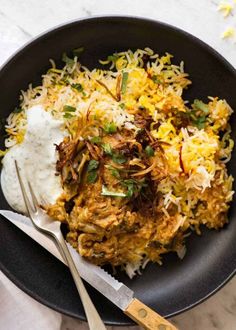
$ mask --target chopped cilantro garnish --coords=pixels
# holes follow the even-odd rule
[[[205,127],[207,119],[207,115],[209,114],[209,110],[208,105],[201,101],[202,100],[195,99],[192,105],[192,109],[189,115],[193,125],[197,127],[198,129],[202,129]]]
[[[88,165],[87,170],[89,172],[93,170],[98,168],[99,164],[99,162],[98,161],[93,159],[94,160],[90,160]]]
[[[80,56],[84,51],[84,47],[80,47],[75,49],[72,51],[74,57],[78,57],[76,58],[80,57]]]
[[[66,112],[63,117],[67,119],[69,119],[73,117],[74,117],[74,115],[68,112]]]
[[[119,106],[121,109],[125,109],[125,103],[120,103]]]
[[[63,108],[64,112],[75,112],[76,110],[76,108],[68,105],[65,105]]]
[[[109,55],[107,58],[107,60],[115,63],[119,58],[119,55],[117,54],[112,54],[114,55]]]
[[[77,84],[72,84],[71,87],[75,89],[79,92],[83,92],[83,86],[79,83],[75,83]]]
[[[193,106],[195,109],[196,110],[200,110],[204,112],[206,114],[210,113],[209,112],[209,110],[208,105],[201,101],[202,100],[195,99],[193,105]]]
[[[99,164],[99,162],[95,160],[90,160],[87,168],[88,173],[87,176],[87,182],[89,183],[93,183],[97,180],[98,174],[97,176],[97,171]]]
[[[127,188],[127,192],[126,194],[128,198],[129,196],[129,198],[133,196],[135,189],[136,180],[131,179],[127,179],[121,182],[121,184]]]
[[[134,190],[135,186],[134,184],[130,184],[128,185],[127,186],[127,194],[126,194],[128,198],[129,196],[129,198],[133,196],[134,192],[135,188]]]
[[[96,182],[97,178],[97,171],[92,171],[88,173],[87,176],[87,181],[88,183],[92,183]]]
[[[111,172],[111,173],[115,178],[120,179],[120,174],[118,170],[112,166],[108,165],[107,167]]]
[[[127,179],[121,182],[121,184],[127,188],[127,191],[126,196],[130,198],[131,197],[132,197],[135,192],[139,192],[143,189],[142,188],[147,186],[147,185],[144,180],[140,181],[138,181],[134,179]]]
[[[145,148],[145,152],[148,157],[150,157],[154,155],[154,149],[150,146],[149,145]]]
[[[22,108],[18,108],[16,107],[13,112],[14,113],[19,113],[23,111],[23,109]]]
[[[111,146],[109,143],[105,143],[101,145],[103,146],[102,147],[104,151],[104,153],[111,156],[113,154]]]
[[[75,63],[74,58],[76,57],[78,58],[84,50],[83,46],[73,50],[72,52],[73,58],[68,57],[66,52],[65,51],[62,55],[62,61],[68,65],[73,65]]]
[[[58,85],[64,85],[68,86],[70,83],[68,79],[66,78],[68,77],[65,77],[63,78],[58,81]]]
[[[128,77],[128,72],[123,72],[122,77],[121,89],[121,93],[124,94],[126,92]]]
[[[120,178],[120,174],[118,170],[114,168],[111,170],[111,174],[116,178],[119,179]]]
[[[197,127],[199,129],[203,129],[205,126],[207,121],[207,117],[209,113],[209,109],[208,105],[201,101],[202,100],[195,99],[192,105],[192,109],[187,112],[189,113],[187,113],[193,125]]]
[[[102,189],[101,195],[105,196],[118,197],[126,197],[126,194],[121,192],[109,191],[106,186],[104,186],[103,184]]]
[[[153,82],[157,84],[161,84],[162,83],[160,79],[159,79],[157,75],[153,75],[152,78],[151,78]]]
[[[198,129],[203,129],[205,127],[206,121],[206,116],[203,116],[198,118],[194,121],[194,125],[198,127]]]
[[[115,123],[113,122],[105,124],[104,128],[103,128],[106,133],[111,134],[116,132],[117,131],[117,127]]]
[[[103,141],[102,140],[100,136],[96,136],[92,137],[90,141],[94,144],[99,144]]]
[[[74,64],[74,60],[68,57],[66,53],[64,52],[62,56],[62,61],[68,65],[73,65]]]
[[[48,71],[49,74],[51,72],[60,74],[64,71],[63,70],[54,68],[50,68]]]
[[[112,157],[112,161],[116,163],[121,164],[125,163],[127,160],[124,156],[125,155],[119,154],[113,154]]]

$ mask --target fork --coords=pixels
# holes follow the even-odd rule
[[[29,181],[27,181],[29,189],[31,202],[29,199],[21,176],[19,167],[16,160],[15,162],[15,166],[18,179],[27,211],[32,222],[36,229],[40,231],[53,237],[62,256],[66,262],[70,270],[79,294],[82,302],[89,326],[90,330],[106,330],[106,328],[89,296],[81,278],[77,270],[73,260],[66,244],[63,236],[61,230],[61,223],[58,221],[53,221],[40,206],[35,194]]]

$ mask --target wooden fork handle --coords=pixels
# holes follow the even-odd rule
[[[133,299],[132,301],[124,312],[128,316],[132,319],[137,323],[146,329],[151,330],[178,330],[177,328],[164,318],[137,299]]]

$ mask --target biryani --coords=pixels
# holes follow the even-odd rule
[[[186,252],[185,242],[193,231],[200,234],[202,226],[218,230],[228,222],[227,213],[233,194],[232,186],[233,178],[227,172],[226,164],[230,159],[234,141],[230,137],[229,119],[232,111],[227,101],[214,96],[204,101],[196,99],[191,102],[185,101],[182,96],[183,92],[191,83],[188,74],[184,72],[184,63],[172,64],[172,55],[167,54],[160,56],[148,48],[141,50],[120,52],[109,56],[99,64],[99,68],[90,70],[82,65],[78,59],[81,49],[75,50],[73,57],[63,54],[64,68],[58,69],[52,60],[52,66],[42,78],[42,85],[22,92],[20,107],[13,112],[8,119],[6,144],[8,148],[23,141],[27,123],[26,116],[27,110],[34,105],[41,105],[57,119],[63,120],[64,128],[67,133],[63,141],[55,146],[57,153],[56,175],[60,176],[63,192],[54,205],[47,205],[46,210],[51,217],[66,224],[68,229],[67,240],[77,249],[81,256],[98,265],[110,264],[114,267],[121,266],[131,277],[150,261],[161,264],[163,255],[173,251],[182,259]]]

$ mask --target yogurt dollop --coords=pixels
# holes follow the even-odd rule
[[[31,108],[27,111],[27,128],[24,140],[21,144],[16,145],[11,148],[4,157],[2,161],[3,166],[1,174],[1,185],[3,193],[7,201],[12,208],[19,212],[26,213],[26,210],[20,187],[18,181],[15,166],[15,159],[17,162],[24,182],[26,187],[26,180],[29,180],[37,196],[42,197],[49,203],[55,203],[56,199],[60,196],[63,191],[61,186],[60,177],[55,175],[56,171],[56,164],[57,158],[55,144],[59,144],[63,139],[65,134],[61,128],[62,126],[62,121],[55,120],[50,113],[46,112],[42,106],[38,105]]]

